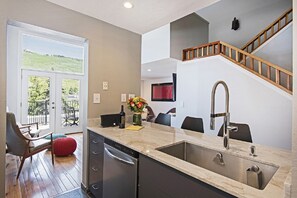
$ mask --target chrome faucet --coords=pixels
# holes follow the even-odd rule
[[[223,144],[226,149],[229,149],[229,132],[232,131],[237,131],[238,129],[238,128],[234,126],[230,126],[230,122],[229,103],[229,92],[227,84],[223,81],[219,81],[215,83],[212,89],[211,98],[211,105],[210,124],[210,129],[213,130],[215,129],[215,118],[218,117],[224,117],[223,132]],[[215,98],[216,90],[219,84],[222,84],[225,90],[225,112],[223,113],[215,113]]]
[[[222,153],[218,152],[215,157],[214,160],[216,163],[222,166],[226,166],[225,165]]]

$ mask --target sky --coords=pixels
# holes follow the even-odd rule
[[[28,51],[35,52],[40,54],[59,55],[72,58],[83,59],[83,47],[60,42],[54,40],[46,39],[39,37],[31,36],[27,35],[23,35],[23,49]]]

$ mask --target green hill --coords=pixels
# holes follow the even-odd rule
[[[36,53],[24,50],[23,53],[23,68],[33,69],[49,71],[54,71],[76,73],[83,73],[83,60],[61,56],[51,55],[43,55]]]

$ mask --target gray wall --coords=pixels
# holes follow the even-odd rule
[[[255,55],[265,60],[269,60],[269,62],[276,64],[287,70],[292,71],[292,47],[293,43],[292,29],[292,25],[289,25],[288,27],[284,29],[273,38],[269,40],[263,45],[258,49],[255,51],[254,55]]]
[[[6,62],[5,58],[6,48],[3,44],[6,40],[5,32],[7,19],[18,21],[50,29],[57,31],[74,35],[88,39],[89,43],[89,53],[88,106],[88,118],[98,117],[100,114],[116,112],[120,112],[120,93],[129,93],[140,94],[140,69],[141,36],[131,32],[67,9],[61,7],[46,1],[34,0],[12,0],[6,1],[1,0],[0,21],[1,40],[0,53],[1,66],[0,75],[1,75],[0,86],[1,90],[0,95],[0,109],[1,153],[1,163],[4,162],[4,154],[5,130],[4,118],[5,112]],[[96,92],[101,93],[101,104],[92,104],[92,95]],[[109,91],[102,91],[102,81],[109,81]],[[0,177],[4,179],[4,163],[1,165]],[[84,148],[86,145],[86,138],[84,138]],[[87,154],[84,151],[84,160]],[[6,9],[10,11],[5,14]],[[86,181],[85,176],[82,181]],[[0,193],[4,192],[0,188]],[[7,9],[3,8],[7,5]]]
[[[6,10],[7,12],[6,4],[6,0],[1,0],[0,7],[0,197],[5,197],[5,149],[6,135],[5,131],[6,121],[6,114],[5,116],[6,108],[6,74],[6,21]]]
[[[222,0],[210,6],[197,12],[198,14],[209,22],[209,41],[211,42],[219,40],[223,41],[240,48],[246,44],[250,40],[267,26],[280,16],[287,10],[292,7],[292,0],[251,0],[247,1],[241,0]],[[240,27],[237,31],[231,30],[232,21],[234,17],[238,18],[240,23]]]
[[[182,58],[182,50],[186,48],[188,48],[199,45],[208,43],[208,22],[203,19],[195,13],[189,15],[171,23],[170,26],[170,57],[173,58],[181,60]]]

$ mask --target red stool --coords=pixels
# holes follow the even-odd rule
[[[77,143],[76,143],[75,139],[74,139],[70,137],[67,137],[63,138],[59,138],[55,140],[54,141],[53,145],[54,149],[54,154],[57,156],[67,156],[73,154],[77,147]]]

